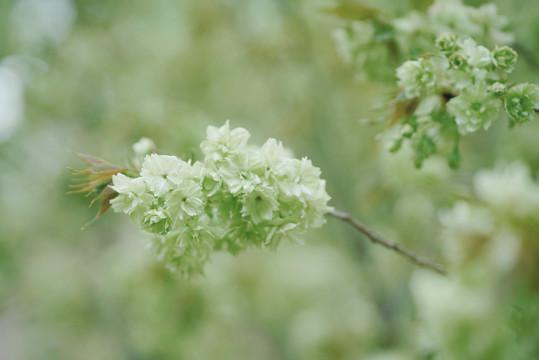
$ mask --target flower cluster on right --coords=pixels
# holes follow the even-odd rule
[[[400,125],[400,134],[393,147],[393,151],[397,150],[405,139],[411,140],[416,153],[416,165],[421,167],[421,162],[437,150],[436,143],[453,142],[453,152],[449,159],[451,165],[456,168],[459,159],[458,146],[460,136],[488,128],[504,109],[512,126],[532,120],[539,110],[539,88],[537,84],[526,83],[516,84],[510,81],[507,76],[514,68],[518,55],[513,49],[507,46],[496,46],[492,51],[477,43],[471,38],[460,38],[450,33],[442,33],[436,41],[437,53],[406,62],[396,70],[400,92],[396,99],[396,115],[393,120]]]
[[[382,13],[379,9],[358,3],[337,6],[331,11],[347,21],[333,33],[341,59],[353,67],[359,77],[388,84],[395,84],[395,74],[398,88],[388,101],[388,107],[393,109],[389,128],[393,130],[389,148],[393,152],[398,151],[404,142],[409,142],[414,151],[414,161],[417,168],[421,167],[425,159],[442,149],[448,154],[449,165],[456,169],[460,163],[459,143],[461,136],[483,129],[488,129],[492,122],[505,111],[512,126],[532,120],[539,111],[539,85],[529,83],[515,84],[508,79],[508,74],[513,71],[518,57],[517,51],[507,45],[514,41],[512,34],[507,31],[508,19],[497,12],[495,4],[487,4],[477,7],[466,6],[459,0],[436,0],[425,4],[413,3],[414,9],[405,16],[392,18]]]
[[[531,120],[539,106],[539,85],[526,83],[515,85],[508,80],[506,74],[513,71],[518,54],[508,46],[497,47],[492,51],[478,44],[471,38],[459,39],[449,33],[442,33],[436,42],[439,53],[433,56],[429,56],[406,62],[397,69],[398,84],[403,90],[401,99],[425,98],[435,94],[440,102],[433,101],[432,107],[438,110],[445,104],[449,115],[454,117],[460,134],[465,134],[474,132],[481,128],[487,129],[500,110],[504,106],[512,124],[522,123]]]
[[[485,4],[479,7],[466,6],[459,0],[437,0],[427,7],[416,6],[414,10],[408,12],[405,16],[392,18],[382,13],[380,9],[354,2],[355,8],[355,13],[343,18],[347,20],[355,18],[333,31],[338,53],[342,59],[356,70],[358,76],[372,80],[393,82],[393,71],[397,65],[405,60],[434,51],[434,41],[442,32],[449,32],[458,36],[471,37],[480,43],[489,46],[497,44],[510,44],[513,40],[513,35],[505,30],[509,20],[504,16],[499,14],[495,4]],[[351,7],[350,3],[346,4]]]

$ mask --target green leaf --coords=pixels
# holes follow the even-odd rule
[[[421,168],[423,164],[424,160],[425,160],[429,157],[436,152],[436,146],[434,141],[430,137],[423,135],[419,141],[416,146],[416,153],[415,164],[416,168]]]
[[[459,168],[460,164],[461,157],[460,152],[458,148],[458,143],[456,143],[455,146],[448,159],[448,163],[451,169],[455,170]]]
[[[414,113],[416,109],[419,104],[419,98],[412,98],[414,99],[409,99],[397,102],[390,121],[388,128],[393,126],[400,122],[401,119],[407,119],[411,117]]]
[[[403,140],[402,138],[401,138],[397,140],[390,149],[389,151],[392,153],[399,151],[402,146]]]

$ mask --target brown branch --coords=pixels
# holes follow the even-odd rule
[[[442,275],[447,275],[445,268],[441,265],[436,263],[413,252],[398,244],[384,238],[368,228],[360,222],[352,217],[350,214],[338,211],[334,211],[327,214],[339,219],[349,224],[358,231],[368,237],[371,242],[387,247],[403,255],[416,264]]]

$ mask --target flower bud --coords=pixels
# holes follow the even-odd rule
[[[497,46],[492,54],[493,62],[496,68],[497,68],[508,73],[512,72],[517,61],[518,55],[513,49],[507,46],[499,47]]]
[[[449,62],[452,67],[456,69],[459,69],[465,66],[466,66],[467,62],[465,57],[461,54],[457,52],[458,53],[455,53],[449,58]]]
[[[503,84],[499,82],[497,82],[492,85],[492,90],[495,95],[500,96],[504,94],[506,90],[506,86]]]
[[[438,49],[448,55],[458,50],[459,49],[455,35],[451,33],[447,32],[442,32],[438,37],[436,41],[436,45]]]

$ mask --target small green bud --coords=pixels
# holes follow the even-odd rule
[[[456,69],[460,69],[464,67],[467,63],[466,59],[462,54],[457,52],[457,53],[452,54],[449,58],[449,62],[451,66],[452,67]]]
[[[458,50],[459,48],[457,44],[457,40],[454,34],[447,32],[443,32],[437,38],[435,43],[438,49],[442,52],[448,55]]]
[[[492,89],[493,93],[497,96],[502,96],[504,93],[505,95],[506,87],[503,83],[497,82],[492,85]]]
[[[517,61],[518,55],[515,50],[507,46],[500,47],[496,46],[496,47],[492,54],[493,62],[496,68],[497,68],[508,73],[512,72]]]

